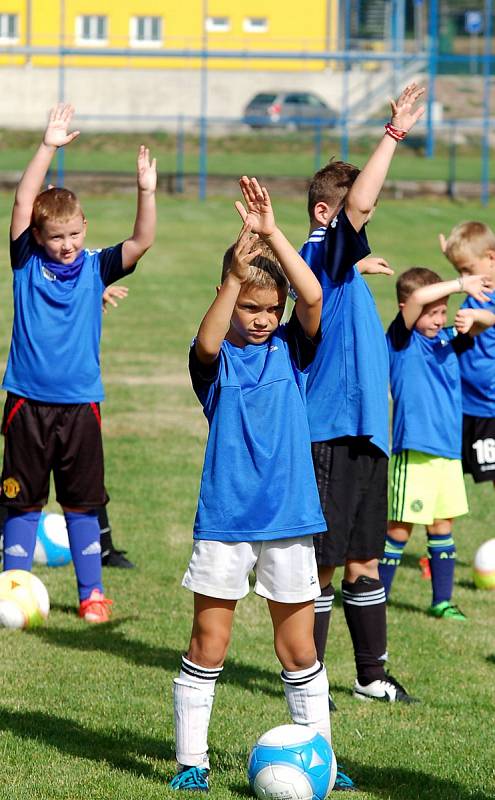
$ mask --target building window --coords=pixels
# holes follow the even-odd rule
[[[130,42],[132,46],[157,47],[161,46],[162,42],[162,18],[157,16],[138,16],[131,18],[130,29]]]
[[[0,13],[0,41],[5,43],[8,42],[13,43],[18,41],[18,14]]]
[[[108,20],[106,16],[100,15],[80,15],[76,21],[76,39],[79,44],[106,45],[108,38]]]
[[[207,17],[205,24],[206,31],[211,32],[228,32],[230,29],[230,21],[228,17],[218,16],[212,17]]]
[[[243,28],[244,32],[251,33],[264,33],[268,31],[268,21],[266,17],[248,17],[243,20]]]

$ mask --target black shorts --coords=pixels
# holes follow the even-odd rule
[[[318,566],[341,566],[348,560],[363,560],[380,559],[383,555],[387,524],[388,457],[365,437],[345,437],[329,441],[312,443],[313,460],[322,508],[327,524],[327,532],[313,537]]]
[[[2,432],[5,438],[3,466],[0,489],[0,501],[3,506],[20,509],[33,506],[44,506],[48,500],[50,472],[53,472],[57,500],[62,506],[78,508],[94,508],[105,504],[108,499],[104,486],[104,468],[99,403],[91,403],[55,405],[34,401],[8,393],[5,405],[2,426]]]
[[[476,483],[487,481],[495,481],[495,419],[463,415],[462,461],[464,473],[472,475]]]

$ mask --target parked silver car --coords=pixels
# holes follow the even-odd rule
[[[257,94],[252,98],[245,108],[242,121],[253,128],[272,127],[283,127],[291,129],[306,127],[313,127],[318,124],[333,127],[337,119],[337,113],[326,104],[322,99],[312,92],[292,91],[265,91]]]

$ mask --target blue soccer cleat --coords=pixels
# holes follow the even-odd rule
[[[337,764],[337,770],[335,783],[332,791],[347,791],[351,792],[358,791],[357,787],[351,778],[342,771],[342,767]]]
[[[209,770],[205,768],[201,768],[196,766],[191,766],[179,765],[179,769],[177,773],[172,779],[169,784],[170,788],[177,790],[197,791],[208,792],[209,788],[208,778]]]

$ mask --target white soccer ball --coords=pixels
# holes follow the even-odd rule
[[[495,589],[495,537],[483,543],[478,549],[475,555],[474,564],[473,576],[476,587],[482,589]]]
[[[27,571],[21,570],[9,570],[0,574],[0,626],[13,629],[32,628],[42,625],[47,618],[49,613],[50,605],[48,593],[43,583],[38,577]]]
[[[37,564],[45,565],[51,567],[63,566],[71,562],[71,554],[65,518],[62,514],[54,513],[42,513],[38,525],[36,542],[33,560]]]
[[[313,729],[302,725],[282,725],[268,731],[259,738],[250,754],[248,764],[248,777],[251,788],[260,800],[324,800],[333,788],[337,770],[336,760],[332,748],[325,738]]]

